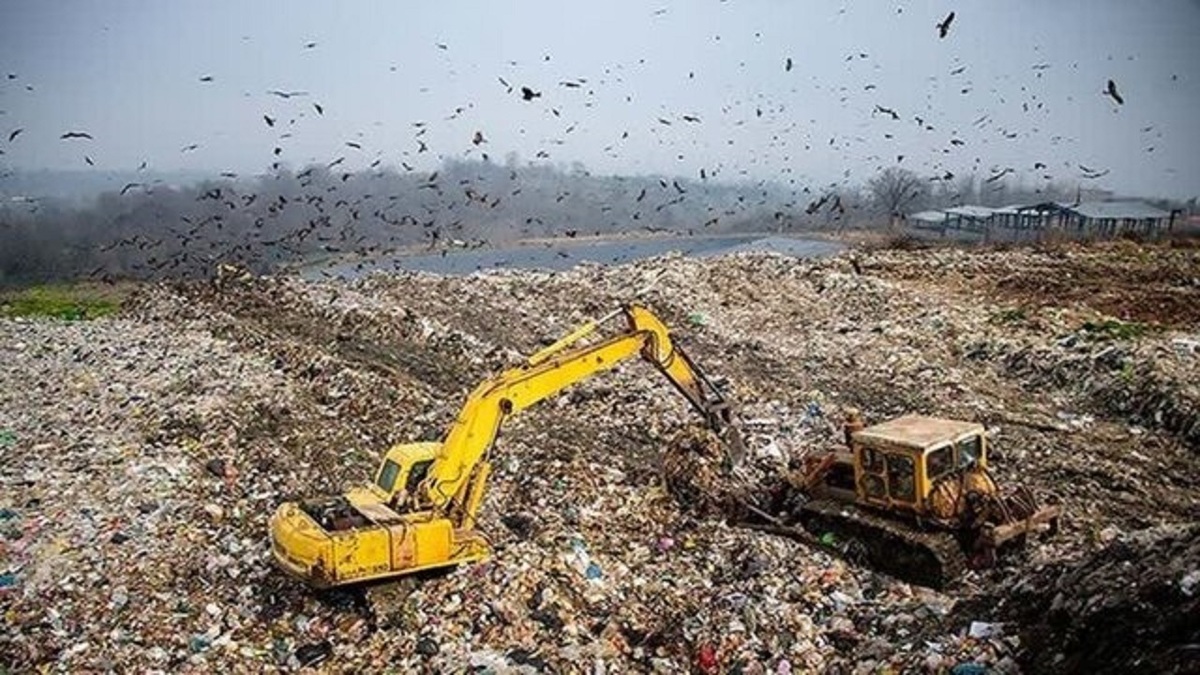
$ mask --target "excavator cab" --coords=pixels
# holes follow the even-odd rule
[[[468,494],[461,507],[445,517],[434,510],[420,489],[443,446],[437,442],[395,444],[384,456],[371,482],[352,487],[342,496],[319,498],[283,505],[271,520],[274,559],[280,568],[319,587],[395,575],[396,570],[417,571],[485,559],[491,550],[485,538],[474,530],[473,508],[477,508],[490,465],[482,461],[462,489]]]
[[[386,501],[396,508],[416,494],[421,483],[427,476],[441,447],[439,443],[414,443],[397,445],[389,450],[381,462],[374,481],[374,487],[386,494]]]

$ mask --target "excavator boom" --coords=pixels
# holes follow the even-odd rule
[[[604,320],[592,322],[531,357],[526,363],[485,381],[471,393],[443,442],[441,451],[430,470],[422,491],[433,507],[443,506],[458,494],[474,468],[491,446],[505,418],[556,394],[568,387],[639,355],[654,364],[718,433],[726,433],[737,454],[741,445],[728,404],[720,393],[672,339],[666,326],[644,307],[632,305],[623,308],[629,324],[626,332],[598,343],[577,347],[572,345],[595,331]]]

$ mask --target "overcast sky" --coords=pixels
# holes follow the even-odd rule
[[[1127,193],[1184,197],[1200,194],[1200,3],[1192,1],[822,2],[747,0],[676,2],[324,2],[144,1],[69,2],[2,0],[0,24],[0,167],[63,168],[137,168],[262,172],[276,159],[296,167],[346,156],[345,166],[364,166],[374,161],[431,169],[443,158],[480,157],[583,164],[596,173],[714,174],[723,179],[771,178],[808,185],[861,180],[895,162],[929,176],[976,171],[982,178],[1009,168],[1032,184],[1046,176]],[[944,40],[935,27],[952,9],[956,15]],[[59,139],[67,131],[86,131],[95,139]],[[1111,77],[1124,104],[1103,93]],[[1081,165],[1105,176],[1086,180]],[[525,102],[520,87],[542,94]],[[307,93],[282,99],[268,91]]]

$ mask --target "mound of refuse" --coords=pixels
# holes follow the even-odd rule
[[[1200,524],[1155,528],[1120,536],[1101,550],[1074,563],[1046,566],[1017,583],[1000,603],[1000,613],[1019,624],[1024,666],[1030,672],[1064,673],[1193,672],[1200,659],[1200,545]]]
[[[1197,638],[1183,619],[1196,615],[1196,533],[1161,526],[1200,521],[1192,414],[1200,372],[1193,315],[1153,329],[1104,322],[1089,307],[1000,282],[1017,272],[1034,279],[1062,261],[1039,251],[968,252],[883,250],[812,260],[759,252],[698,259],[667,256],[614,267],[584,265],[559,273],[507,270],[457,277],[415,273],[379,274],[351,282],[238,276],[145,288],[115,316],[94,320],[0,319],[0,590],[0,672],[194,672],[317,668],[332,672],[960,672],[1015,672],[1019,654],[1030,672],[1099,669],[1159,672],[1184,665]],[[634,299],[653,309],[700,367],[729,386],[746,452],[736,464],[662,375],[646,363],[623,364],[509,419],[492,452],[493,474],[478,525],[496,549],[492,559],[403,585],[396,597],[356,588],[318,593],[274,569],[266,522],[281,500],[338,495],[371,477],[391,444],[441,438],[473,386],[591,319]],[[912,412],[981,422],[989,429],[989,463],[1001,482],[1054,493],[1071,513],[1058,537],[1030,544],[1027,558],[946,593],[911,585],[789,536],[735,523],[742,507],[768,521],[789,509],[777,479],[813,454],[841,447],[840,409],[858,407],[869,423]],[[1156,249],[1149,256],[1088,249],[1130,293],[1121,306],[1171,290],[1148,280],[1164,266],[1194,271],[1200,254]],[[1125,408],[1096,395],[1114,382],[1137,394]],[[1091,557],[1098,541],[1119,543]]]

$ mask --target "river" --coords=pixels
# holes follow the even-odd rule
[[[335,261],[312,264],[300,270],[304,278],[338,277],[350,279],[366,275],[376,270],[400,270],[429,272],[445,275],[466,275],[474,272],[501,268],[533,270],[567,270],[583,262],[613,265],[673,253],[696,257],[710,257],[746,251],[768,251],[800,258],[820,257],[837,253],[844,248],[840,243],[766,235],[732,235],[728,236],[603,240],[581,240],[559,239],[504,248],[454,249],[434,253],[407,253],[378,259],[364,264],[360,261]]]

